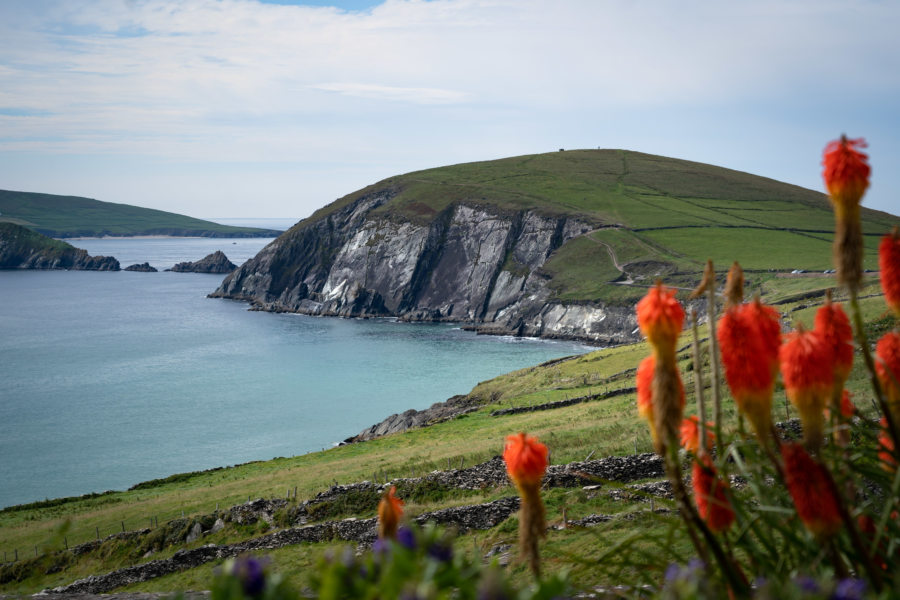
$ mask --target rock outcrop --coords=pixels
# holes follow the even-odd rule
[[[222,251],[218,250],[198,261],[192,262],[182,262],[175,265],[166,271],[222,274],[231,273],[238,267],[230,261]]]
[[[156,268],[151,266],[148,262],[146,262],[139,264],[133,264],[129,266],[124,269],[125,271],[144,272],[159,272]]]
[[[119,263],[114,257],[98,256],[90,256],[86,250],[76,248],[65,242],[50,238],[17,224],[2,222],[0,226],[0,269],[35,269],[42,270],[51,269],[117,271],[121,269]]]
[[[554,251],[573,238],[591,232],[595,227],[572,216],[547,217],[530,209],[506,214],[466,203],[452,204],[425,225],[393,218],[376,210],[392,200],[396,192],[389,188],[372,191],[321,218],[302,222],[265,247],[259,254],[229,275],[211,296],[249,301],[256,309],[336,316],[392,316],[411,321],[460,321],[484,333],[572,339],[601,343],[618,343],[637,339],[636,323],[632,308],[594,303],[564,303],[553,298],[546,273],[540,270]]]

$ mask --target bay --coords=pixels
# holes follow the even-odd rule
[[[124,489],[138,482],[175,473],[311,452],[326,448],[395,412],[422,407],[468,391],[478,382],[515,369],[592,349],[581,344],[474,335],[451,324],[410,324],[391,321],[324,318],[249,311],[244,303],[205,297],[220,284],[221,275],[163,272],[1,271],[0,284],[0,506],[111,489]],[[124,265],[144,261],[164,269],[184,260],[196,260],[220,247],[238,265],[271,240],[244,239],[81,239],[73,242],[93,254],[115,255]]]

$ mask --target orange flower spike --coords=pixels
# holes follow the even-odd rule
[[[887,399],[889,407],[896,421],[900,415],[900,333],[896,330],[884,334],[876,343],[876,372]]]
[[[383,539],[395,539],[399,524],[403,514],[403,508],[404,502],[395,496],[396,490],[396,486],[392,486],[382,497],[378,506],[378,517],[379,537]]]
[[[801,326],[794,332],[789,334],[779,353],[782,376],[787,396],[797,409],[800,415],[804,432],[804,441],[811,450],[818,450],[822,444],[824,425],[824,410],[832,393],[833,381],[834,376],[831,367],[833,363],[833,351],[817,331],[807,331]]]
[[[700,429],[698,416],[692,415],[682,421],[680,432],[680,439],[682,447],[696,455],[699,454],[700,444]],[[713,427],[713,423],[706,423],[706,435],[707,451],[711,449],[714,444],[715,437],[711,430]]]
[[[671,358],[674,362],[674,353],[677,339],[683,328],[684,311],[675,296],[675,290],[667,288],[660,281],[638,303],[636,307],[638,326],[654,349],[654,352],[666,359]]]
[[[827,540],[839,531],[842,526],[840,507],[834,484],[827,470],[810,456],[801,445],[792,443],[782,444],[781,453],[784,461],[785,481],[800,519],[817,540],[821,542]]]
[[[853,334],[849,319],[839,304],[832,303],[829,295],[825,303],[816,313],[814,330],[822,337],[824,341],[832,350],[833,364],[832,362],[833,379],[832,397],[835,405],[839,402],[843,388],[852,368],[853,358]]]
[[[708,455],[704,455],[701,462],[695,460],[692,469],[692,485],[695,501],[699,515],[714,533],[719,533],[729,529],[736,517],[725,493],[728,484],[719,478],[711,459]]]
[[[525,486],[529,487],[539,486],[547,468],[548,460],[548,448],[534,438],[523,433],[507,436],[503,457],[507,467],[507,472],[511,480],[519,487]]]
[[[648,422],[655,445],[655,430],[653,413],[652,394],[652,386],[655,369],[655,359],[652,355],[643,359],[638,366],[636,376],[637,402],[638,414]]]
[[[520,554],[528,560],[529,566],[537,578],[540,574],[540,562],[538,540],[546,535],[546,522],[544,505],[540,495],[541,481],[546,470],[548,462],[548,450],[545,445],[524,433],[507,436],[503,456],[509,476],[517,486],[521,499],[519,531]]]
[[[771,408],[781,335],[778,313],[773,309],[756,301],[730,308],[719,321],[717,333],[727,382],[740,412],[749,419],[760,439],[768,439],[772,427]]]
[[[890,234],[883,237],[879,247],[879,264],[881,283],[886,302],[893,312],[900,318],[900,231],[896,226]]]
[[[823,163],[824,167],[823,175],[835,212],[835,231],[833,251],[838,283],[855,293],[859,288],[862,280],[863,237],[860,222],[860,201],[869,183],[870,168],[867,162],[867,156],[856,148],[866,147],[863,139],[851,140],[843,137],[839,140],[829,143],[825,150]]]
[[[849,139],[843,136],[840,140],[831,141],[825,148],[823,160],[823,177],[830,196],[837,210],[843,210],[858,205],[869,184],[869,178],[871,170],[867,162],[868,156],[856,148],[866,148],[865,139]]]

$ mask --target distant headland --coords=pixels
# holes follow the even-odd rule
[[[281,230],[230,226],[169,212],[75,196],[66,196],[18,191],[0,190],[0,222],[10,222],[27,227],[44,235],[55,238],[160,236],[187,237],[275,237],[281,234]]]

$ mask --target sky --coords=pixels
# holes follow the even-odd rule
[[[867,139],[873,178],[863,205],[900,215],[900,2],[892,0],[407,0],[176,0],[0,0],[0,188],[81,196],[166,210],[203,218],[302,218],[341,196],[392,175],[444,165],[575,148],[619,148],[709,163],[821,190],[821,153],[827,142],[843,134]]]

